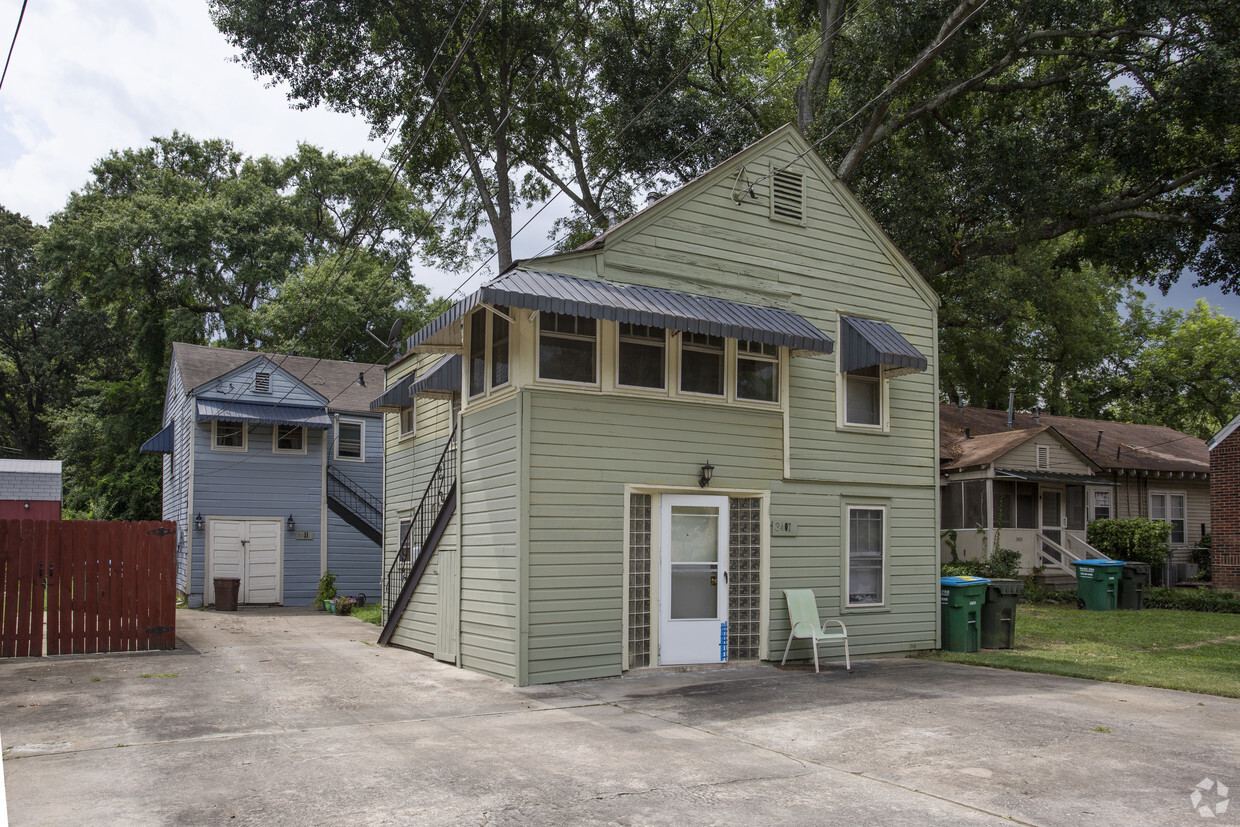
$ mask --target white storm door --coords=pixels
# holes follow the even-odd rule
[[[280,603],[280,551],[282,522],[270,521],[246,521],[246,549],[245,574],[242,581],[239,602],[256,604]]]
[[[210,567],[206,585],[208,603],[214,603],[214,578],[233,578],[242,579],[245,564],[244,537],[244,521],[212,519],[209,524],[210,536]]]
[[[665,495],[661,498],[661,518],[659,614],[659,663],[664,665],[718,663],[726,660],[727,626],[728,498],[719,496]]]

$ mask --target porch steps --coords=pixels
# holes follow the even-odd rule
[[[1075,574],[1066,572],[1046,570],[1036,576],[1035,581],[1039,586],[1049,590],[1059,591],[1074,590],[1077,584]]]

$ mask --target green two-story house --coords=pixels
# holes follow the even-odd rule
[[[380,639],[520,685],[607,676],[647,667],[781,659],[790,628],[782,588],[813,588],[821,615],[846,622],[854,656],[899,654],[936,647],[938,638],[936,295],[795,129],[786,126],[574,251],[520,262],[407,339],[408,352],[387,367],[386,391],[372,406],[386,412],[384,631]],[[796,642],[793,657],[809,657],[808,643]]]

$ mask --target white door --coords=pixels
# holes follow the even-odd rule
[[[212,519],[210,523],[210,568],[207,585],[207,603],[214,602],[214,578],[240,578],[239,603],[281,603],[281,531],[283,523],[277,520],[230,520]]]
[[[716,663],[726,661],[727,625],[728,498],[718,496],[666,495],[661,498],[661,544],[659,610],[660,614],[659,663],[664,665]]]

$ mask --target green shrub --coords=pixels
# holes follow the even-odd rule
[[[1144,590],[1144,606],[1148,608],[1174,609],[1203,612],[1240,614],[1240,597],[1231,592],[1219,592],[1208,589],[1179,589],[1156,587]]]
[[[1212,539],[1210,533],[1205,533],[1195,548],[1191,552],[1191,561],[1198,566],[1198,573],[1196,579],[1208,582],[1212,580],[1211,570],[1212,552]]]
[[[1094,520],[1087,528],[1087,542],[1111,559],[1146,563],[1155,568],[1164,567],[1169,550],[1170,523],[1140,518]]]
[[[337,596],[337,591],[335,587],[337,576],[329,570],[326,570],[318,582],[318,591],[313,604],[316,609],[324,609],[324,601],[331,600]]]
[[[1019,577],[1021,555],[1015,550],[999,549],[983,560],[961,560],[957,558],[941,565],[941,576],[971,576],[995,579],[1014,579]]]

